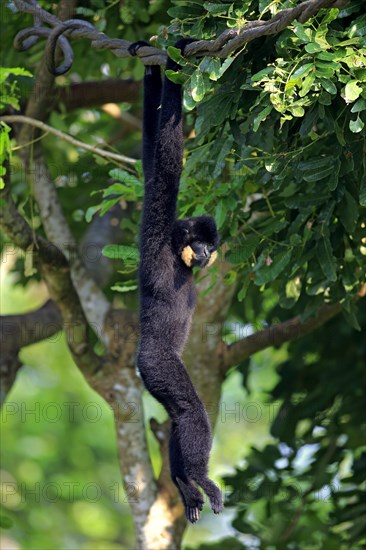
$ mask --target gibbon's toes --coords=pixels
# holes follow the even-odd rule
[[[136,56],[137,54],[138,49],[139,49],[144,46],[150,46],[150,44],[144,41],[137,41],[133,43],[128,47],[128,51],[132,56]]]
[[[180,478],[176,477],[176,480],[182,494],[185,506],[186,514],[187,519],[192,523],[194,523],[199,519],[200,515],[200,511],[203,509],[204,497],[190,479],[188,484],[182,481]]]
[[[223,505],[222,501],[221,494],[220,495],[210,498],[211,507],[214,513],[217,514],[221,513],[223,510]]]
[[[197,522],[200,516],[200,509],[199,511],[198,507],[194,507],[186,506],[185,509],[186,518],[193,524]]]

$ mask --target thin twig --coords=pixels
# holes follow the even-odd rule
[[[75,139],[69,135],[50,126],[41,121],[22,115],[8,115],[0,117],[0,121],[11,123],[22,123],[34,126],[46,132],[51,133],[61,139],[75,146],[91,152],[105,158],[114,160],[120,162],[135,164],[137,160],[126,156],[109,152],[94,146],[85,143]]]

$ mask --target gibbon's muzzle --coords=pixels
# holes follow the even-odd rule
[[[211,266],[217,258],[217,252],[215,251],[211,253],[205,245],[195,246],[195,251],[192,246],[187,245],[183,250],[181,256],[184,262],[188,267],[192,267],[197,266],[202,268],[207,266]]]

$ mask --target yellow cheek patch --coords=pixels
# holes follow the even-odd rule
[[[191,247],[189,245],[185,247],[184,246],[182,253],[181,252],[181,257],[185,264],[189,267],[193,266],[192,265],[192,261],[196,258],[196,255]]]
[[[215,251],[211,254],[210,258],[209,263],[208,261],[207,267],[209,267],[214,263],[217,258],[218,254],[217,251]]]

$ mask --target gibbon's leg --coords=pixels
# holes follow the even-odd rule
[[[185,472],[188,478],[194,481],[201,487],[208,497],[213,511],[217,514],[221,512],[223,508],[221,491],[208,477],[208,467],[209,455],[212,444],[212,439],[210,426],[207,415],[202,403],[200,401],[200,407],[195,409],[192,415],[189,410],[185,412],[177,419],[178,429],[178,433],[182,454]]]
[[[204,498],[192,481],[187,478],[184,468],[184,466],[177,430],[177,425],[173,420],[172,424],[169,445],[169,454],[171,477],[178,489],[185,507],[185,513],[187,518],[192,524],[199,520],[200,512],[203,507]]]
[[[155,342],[148,348],[142,343],[138,357],[138,366],[145,385],[150,393],[166,408],[172,420],[174,428],[172,433],[173,439],[171,443],[171,465],[173,482],[177,484],[185,504],[189,501],[188,508],[199,508],[198,502],[202,501],[195,489],[193,481],[198,484],[209,497],[212,509],[216,514],[222,510],[222,501],[220,489],[207,477],[209,454],[212,443],[211,430],[206,411],[189,377],[188,373],[179,357],[173,351],[164,349]],[[196,515],[197,510],[193,511],[189,509],[188,514]],[[159,349],[159,360],[157,356],[155,347]],[[179,469],[180,475],[175,474]],[[189,500],[193,500],[193,506]],[[184,471],[184,476],[180,477]]]

